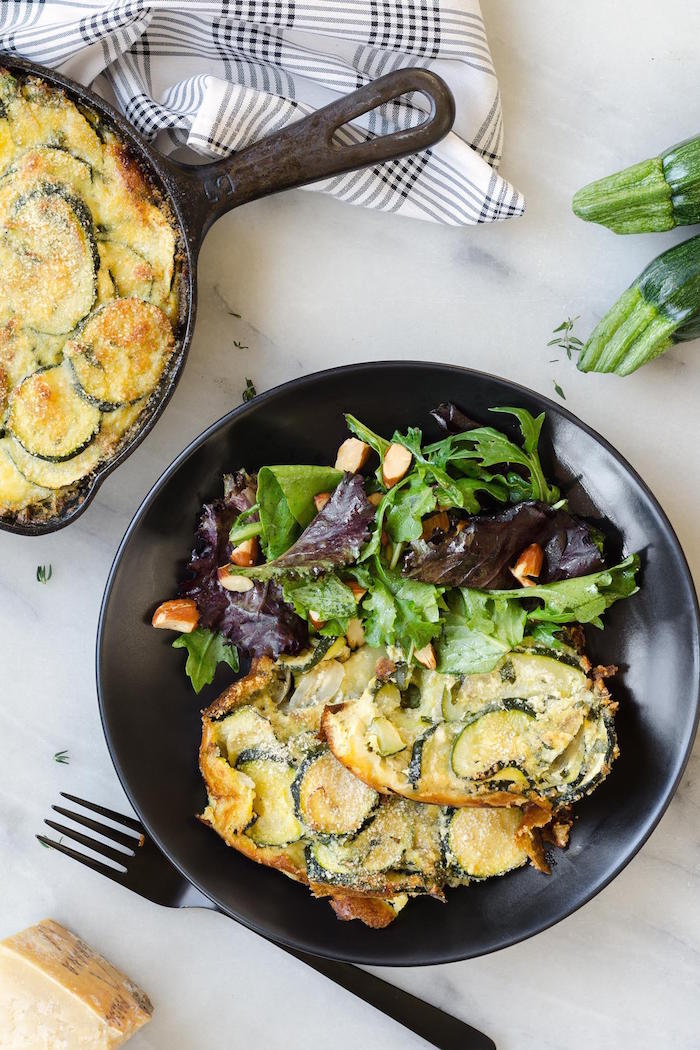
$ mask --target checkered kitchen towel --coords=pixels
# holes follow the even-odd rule
[[[143,135],[167,151],[184,144],[208,156],[223,156],[278,129],[336,98],[394,69],[411,65],[432,68],[450,84],[458,104],[455,129],[443,142],[419,155],[335,178],[310,186],[351,203],[456,225],[503,220],[523,213],[524,197],[497,173],[503,140],[499,91],[478,0],[83,0],[0,0],[0,49],[49,65],[113,100]],[[348,133],[349,142],[419,123],[421,97],[414,95],[361,119]]]

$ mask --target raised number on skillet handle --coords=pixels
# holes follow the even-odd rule
[[[283,190],[297,187],[364,167],[368,167],[426,149],[444,137],[452,127],[455,112],[453,95],[441,78],[426,69],[408,68],[392,72],[246,148],[229,158],[203,165],[173,165],[172,170],[177,182],[186,182],[186,197],[189,202],[189,223],[193,233],[203,235],[222,214],[246,202]],[[419,92],[429,100],[430,110],[420,125],[350,145],[334,142],[334,134],[343,125],[409,92]]]

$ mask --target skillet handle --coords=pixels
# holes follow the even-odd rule
[[[226,212],[244,203],[287,189],[297,187],[364,167],[372,166],[426,149],[444,137],[451,129],[456,114],[452,92],[440,77],[428,70],[417,68],[406,68],[394,71],[337,100],[228,158],[204,165],[173,165],[171,169],[182,190],[192,234],[201,240],[213,222]],[[425,120],[417,126],[350,145],[343,145],[333,141],[334,133],[346,123],[409,92],[419,92],[428,99],[431,108]]]

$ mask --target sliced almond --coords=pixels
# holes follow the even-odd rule
[[[534,580],[538,577],[542,569],[543,561],[543,551],[540,545],[536,543],[532,543],[522,551],[514,565],[510,567],[511,574],[520,582],[522,586],[535,586]]]
[[[174,630],[184,633],[190,633],[197,627],[199,620],[199,613],[194,601],[190,599],[176,599],[162,603],[156,610],[152,618],[152,626],[156,628]]]
[[[445,511],[441,511],[424,519],[422,525],[422,539],[429,540],[436,531],[448,532],[450,526],[448,516]]]
[[[314,496],[313,499],[317,512],[321,512],[330,499],[330,493],[326,492],[322,492]]]
[[[257,562],[259,554],[259,541],[257,537],[253,537],[244,541],[233,549],[230,559],[233,564],[243,567],[248,567],[253,565]]]
[[[346,639],[349,647],[354,650],[363,646],[365,642],[365,637],[362,622],[359,618],[352,618],[348,620],[346,632]]]
[[[354,581],[348,581],[347,585],[352,592],[356,600],[358,604],[367,592],[366,588],[364,588],[358,583]]]
[[[335,469],[355,474],[365,466],[369,458],[371,451],[371,447],[357,438],[351,437],[344,441],[338,449],[335,467]]]
[[[383,494],[379,492],[374,492],[367,497],[369,502],[372,506],[377,507],[383,498]]]
[[[326,621],[321,618],[319,613],[309,609],[308,616],[309,621],[316,630],[319,630],[325,625]]]
[[[253,580],[247,577],[231,572],[230,566],[222,566],[217,571],[217,578],[221,586],[230,591],[242,593],[248,591],[253,588],[254,584]]]
[[[403,478],[410,468],[413,456],[410,451],[402,445],[392,442],[384,458],[382,469],[382,477],[386,486],[390,488]]]
[[[431,670],[435,670],[437,664],[435,651],[432,643],[429,643],[419,650],[415,650],[414,655],[415,659],[425,667]]]

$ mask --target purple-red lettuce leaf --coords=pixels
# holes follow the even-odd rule
[[[519,503],[495,514],[476,515],[461,523],[459,529],[432,542],[420,540],[414,543],[404,560],[402,571],[408,578],[443,586],[463,586],[482,589],[508,588],[514,581],[508,569],[524,549],[534,542],[543,547],[544,559],[539,581],[543,583],[585,575],[603,569],[604,563],[600,551],[595,542],[595,533],[587,523],[561,509],[555,510],[539,500]]]
[[[229,532],[240,514],[249,509],[255,498],[255,479],[242,472],[226,477],[224,498],[203,506],[195,537],[195,543],[180,589],[180,596],[193,599],[199,610],[201,627],[220,632],[242,651],[251,656],[269,655],[276,657],[282,653],[297,653],[308,643],[308,626],[283,599],[281,590],[275,582],[256,582],[251,590],[242,593],[226,591],[219,582],[217,575],[218,566],[228,564],[231,551]]]
[[[370,526],[375,517],[375,509],[369,502],[364,489],[363,478],[359,475],[345,474],[328,501],[293,545],[281,555],[270,562],[244,569],[233,568],[232,572],[261,580],[290,575],[317,576],[332,569],[346,565],[356,560],[362,547],[369,540]]]

